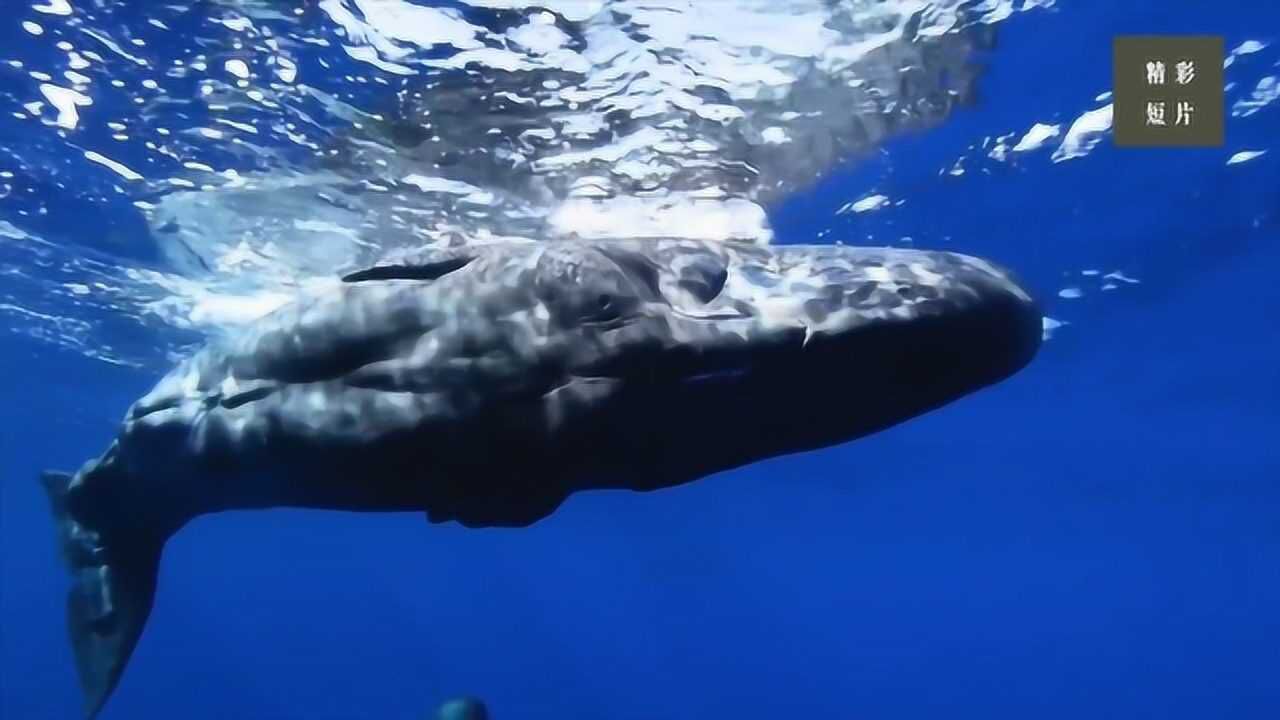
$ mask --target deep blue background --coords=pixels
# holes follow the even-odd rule
[[[1048,311],[1073,320],[1027,370],[1003,384],[880,435],[832,450],[780,459],[655,494],[597,493],[574,497],[553,517],[529,529],[476,531],[428,525],[424,517],[276,511],[201,518],[169,543],[152,620],[105,718],[420,718],[445,697],[471,692],[487,698],[498,720],[566,718],[1280,718],[1280,265],[1275,151],[1242,167],[1223,166],[1234,149],[1271,147],[1280,127],[1275,107],[1229,125],[1226,150],[1120,152],[1105,144],[1087,159],[1052,166],[1043,155],[1019,168],[937,178],[969,144],[1041,121],[1070,122],[1110,85],[1110,38],[1121,31],[1225,33],[1229,46],[1280,27],[1280,13],[1257,2],[1180,4],[1078,2],[1006,23],[983,85],[984,102],[938,130],[892,143],[885,154],[850,167],[774,212],[782,241],[912,235],[918,243],[990,255],[1016,268],[1046,298]],[[64,579],[35,475],[44,467],[69,469],[102,450],[125,407],[155,379],[2,334],[0,341],[0,459],[3,467],[0,715],[6,718],[75,718],[79,701],[62,622]],[[1073,305],[1053,298],[1065,271],[1126,268],[1144,284]],[[834,209],[873,186],[909,203],[884,215],[835,217]]]

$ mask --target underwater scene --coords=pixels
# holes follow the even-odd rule
[[[0,47],[0,719],[488,720],[1280,718],[1280,2],[1248,0],[5,0]]]

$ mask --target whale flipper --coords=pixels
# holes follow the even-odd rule
[[[85,703],[85,717],[93,718],[115,688],[140,636],[152,608],[163,539],[141,534],[114,535],[108,538],[78,522],[71,511],[69,499],[74,477],[65,473],[45,472],[41,478],[50,500],[62,552],[73,581],[67,597],[67,623]]]
[[[432,257],[426,259],[409,257],[394,263],[380,264],[344,275],[341,280],[346,283],[354,283],[375,280],[387,280],[400,279],[429,281],[438,279],[467,265],[475,259],[475,254],[434,252]]]

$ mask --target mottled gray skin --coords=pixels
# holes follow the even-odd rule
[[[833,246],[759,246],[672,240],[496,244],[402,258],[352,275],[336,290],[280,309],[226,342],[213,344],[179,366],[130,409],[117,439],[106,453],[66,481],[64,542],[114,562],[111,548],[145,531],[154,547],[193,516],[223,510],[288,506],[368,511],[423,511],[435,522],[453,520],[469,526],[525,526],[551,514],[572,492],[600,488],[659,489],[772,456],[832,445],[886,428],[1010,375],[1030,361],[1041,341],[1041,318],[1032,299],[1000,270],[979,259],[949,253]],[[72,568],[92,573],[81,580],[81,614],[110,616],[117,609],[94,607],[101,568],[72,559]],[[86,693],[106,696],[123,666],[91,659]],[[89,655],[128,655],[130,633],[117,626],[118,644],[89,646]]]
[[[471,262],[434,280],[391,278],[449,264],[447,256],[408,259],[403,271],[384,265],[381,279],[355,277],[336,292],[279,310],[230,341],[208,347],[173,371],[130,409],[116,445],[82,474],[85,490],[180,519],[217,510],[280,506],[427,512],[433,520],[457,520],[468,525],[527,525],[549,514],[571,492],[596,488],[650,489],[674,485],[760,458],[828,445],[887,427],[1008,375],[1028,361],[1040,342],[1040,316],[1026,294],[984,261],[946,253],[825,246],[766,247],[674,241],[483,245]]]

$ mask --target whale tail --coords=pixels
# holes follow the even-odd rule
[[[107,535],[88,527],[76,518],[72,502],[73,476],[64,473],[44,472],[41,478],[50,500],[63,558],[73,578],[66,605],[67,624],[85,704],[85,717],[94,717],[115,688],[136,645],[152,608],[161,551],[165,538],[146,533],[118,532]]]

